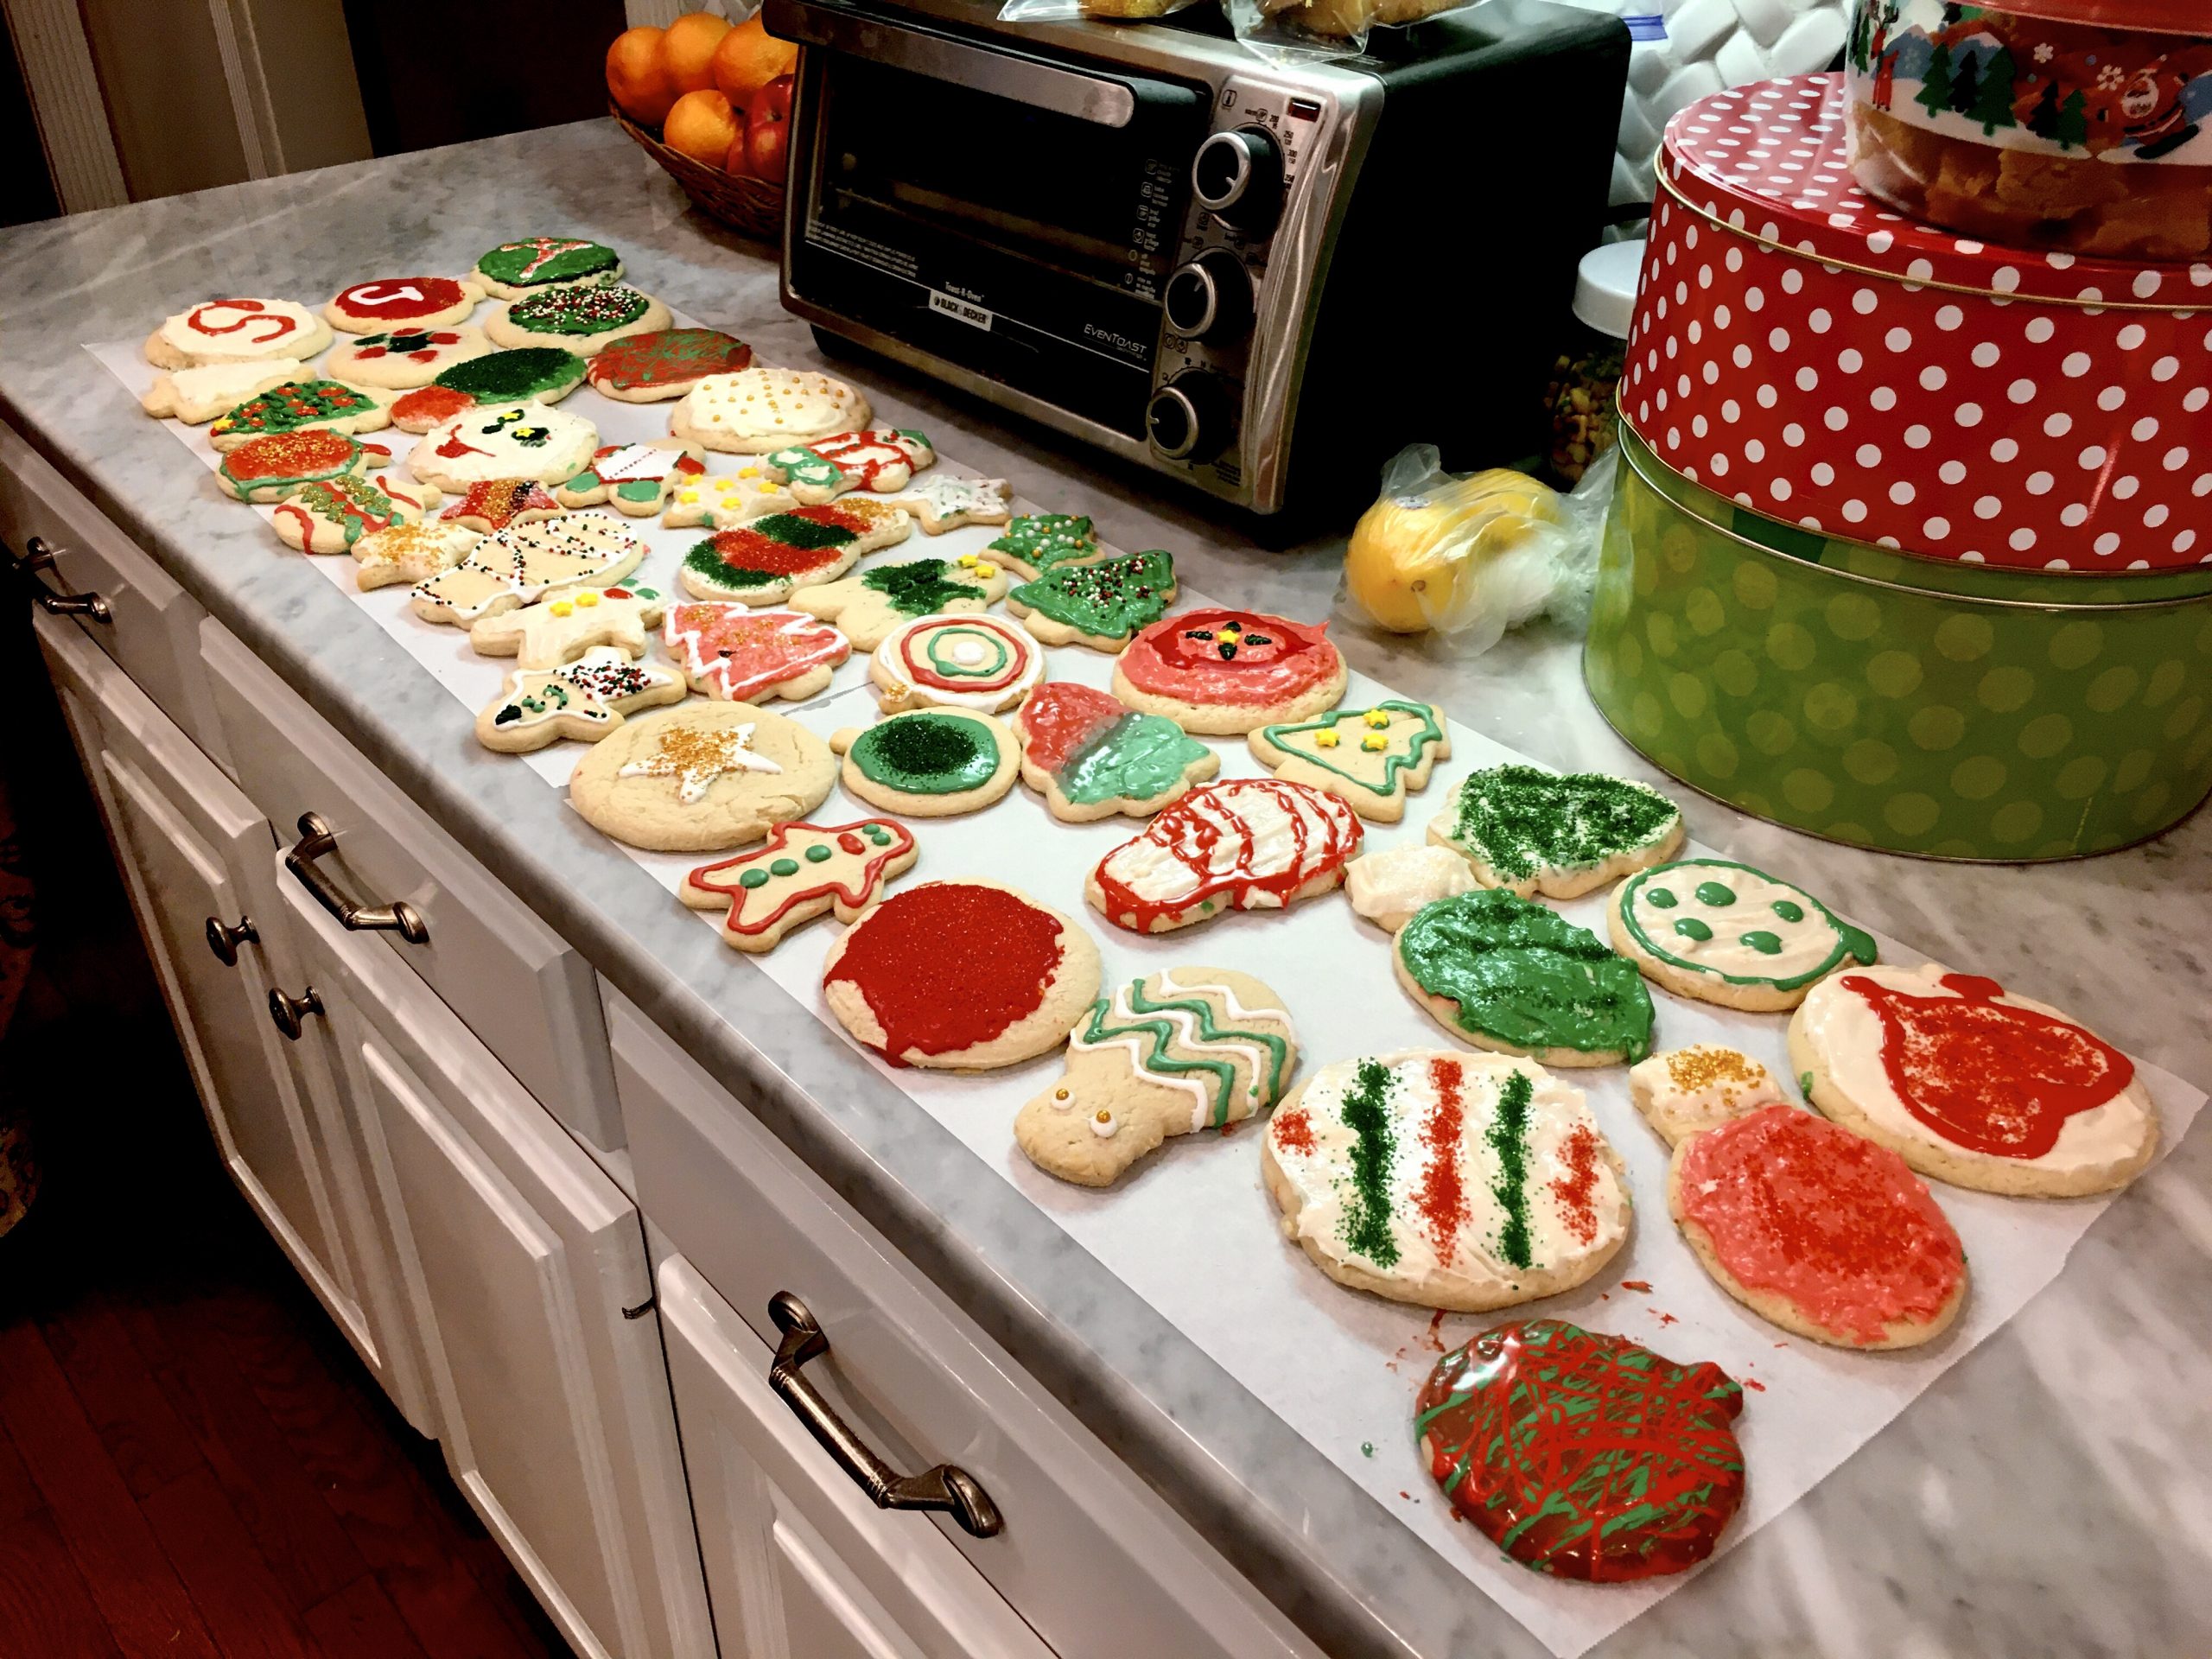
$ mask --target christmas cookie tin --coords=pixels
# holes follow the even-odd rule
[[[1664,468],[1629,430],[1601,558],[1584,673],[1595,703],[1627,741],[1672,776],[1756,816],[1829,839],[1896,852],[1967,859],[2039,861],[2106,852],[2154,835],[2180,820],[2212,789],[2212,582],[2198,573],[2096,581],[1938,566],[1766,520]],[[1919,584],[1930,576],[1965,591],[1932,591]]]
[[[2111,572],[2183,569],[2212,555],[2212,264],[2158,266],[2002,250],[1901,219],[1861,194],[1844,163],[1841,79],[1808,75],[1724,92],[1688,107],[1669,125],[1620,409],[1669,467],[1750,507],[1814,530],[1935,559],[2029,570]]]

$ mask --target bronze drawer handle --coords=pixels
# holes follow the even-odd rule
[[[268,1002],[271,1019],[278,1030],[289,1040],[297,1041],[302,1033],[304,1019],[308,1016],[323,1014],[325,1010],[318,992],[310,985],[297,997],[289,996],[280,989],[272,988],[269,993]]]
[[[817,1440],[880,1509],[949,1511],[967,1533],[980,1538],[995,1536],[1002,1529],[1002,1517],[983,1487],[960,1467],[941,1464],[914,1476],[899,1476],[859,1438],[803,1375],[800,1368],[808,1361],[828,1354],[830,1345],[825,1332],[803,1302],[789,1291],[781,1291],[770,1300],[769,1315],[783,1334],[769,1372],[769,1385],[792,1409]]]
[[[320,814],[311,811],[302,814],[296,824],[302,838],[284,854],[284,866],[305,886],[321,906],[348,931],[392,931],[411,944],[427,944],[429,932],[417,910],[403,900],[384,906],[365,906],[346,897],[313,861],[337,849],[337,836]]]
[[[249,917],[242,917],[236,925],[226,925],[216,916],[206,918],[205,936],[213,954],[224,966],[234,966],[238,963],[239,945],[258,941],[257,931]]]
[[[50,614],[63,616],[86,616],[101,624],[111,624],[114,617],[106,599],[95,592],[64,593],[54,591],[38,580],[36,573],[54,568],[54,551],[41,537],[34,536],[27,539],[25,556],[15,557],[12,568],[31,583],[35,601]]]

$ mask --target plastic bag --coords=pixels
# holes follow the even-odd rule
[[[1355,526],[1348,549],[1339,603],[1356,617],[1393,633],[1435,632],[1460,655],[1478,655],[1493,647],[1507,630],[1548,613],[1578,629],[1586,623],[1617,454],[1610,450],[1592,464],[1572,494],[1563,494],[1521,473],[1499,467],[1461,478],[1443,471],[1436,447],[1415,444],[1402,452],[1383,467],[1382,494]]]
[[[998,15],[1001,20],[1013,22],[1069,21],[1083,18],[1109,22],[1149,22],[1180,11],[1198,0],[1005,0]]]
[[[1446,12],[1480,3],[1482,0],[1223,0],[1224,9],[1240,42],[1263,60],[1276,62],[1357,57],[1366,51],[1373,28],[1409,25]]]

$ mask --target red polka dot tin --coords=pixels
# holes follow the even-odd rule
[[[1846,163],[1842,79],[1815,74],[1753,84],[1699,100],[1669,124],[1620,410],[1669,468],[1779,521],[1932,559],[2055,572],[2175,570],[2212,561],[2212,264],[2149,265],[1999,248],[1903,218],[1860,194]]]

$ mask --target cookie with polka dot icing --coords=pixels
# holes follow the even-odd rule
[[[721,938],[733,948],[755,954],[771,950],[791,930],[833,910],[839,923],[851,925],[891,880],[914,865],[918,851],[911,832],[893,819],[872,817],[849,823],[823,825],[796,822],[778,824],[764,846],[690,871],[677,893],[683,903],[696,910],[725,912]]]
[[[821,373],[755,365],[733,373],[711,375],[697,382],[671,412],[671,430],[677,438],[721,452],[763,454],[867,426],[873,410],[865,396],[849,385]]]
[[[1639,870],[1617,888],[1607,905],[1609,931],[1614,946],[1654,982],[1685,996],[1746,1011],[1775,1011],[1797,1007],[1813,985],[1840,969],[1874,963],[1878,950],[1872,937],[1840,919],[1807,891],[1751,867],[1719,859],[1691,859]]]
[[[918,709],[893,715],[865,728],[842,728],[831,734],[830,748],[843,756],[841,780],[849,792],[873,805],[910,817],[950,817],[987,807],[1005,796],[1019,772],[1019,745],[1012,731],[994,715],[970,709]]]

